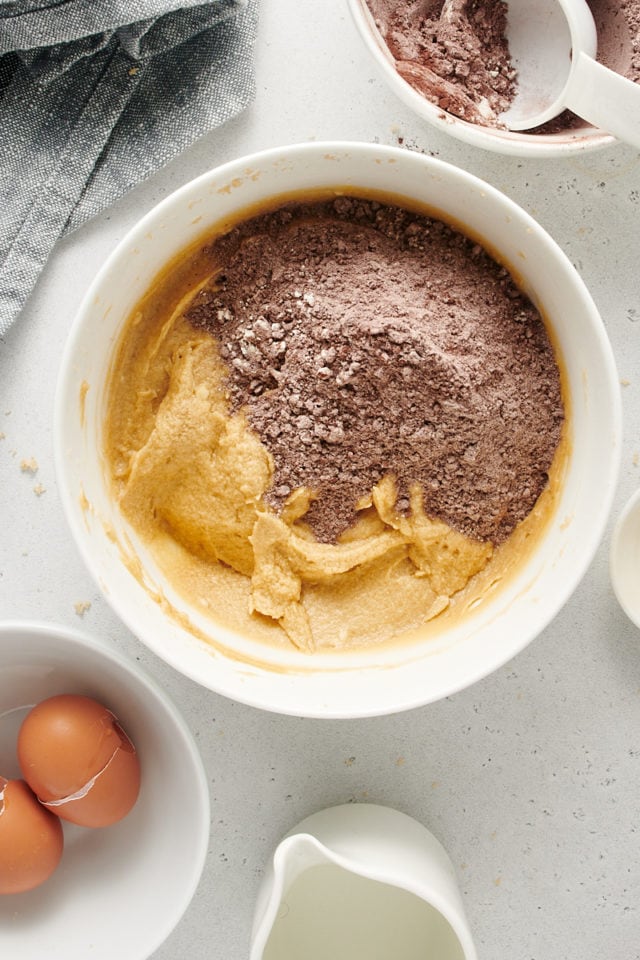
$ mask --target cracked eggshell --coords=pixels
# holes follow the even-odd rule
[[[63,831],[58,817],[42,806],[23,780],[8,780],[0,775],[0,895],[24,893],[38,886],[48,879],[58,865],[63,851]]]
[[[124,817],[136,802],[140,785],[140,765],[135,748],[113,714],[104,706],[91,698],[77,695],[62,694],[43,701],[31,710],[22,724],[18,738],[18,758],[24,778],[43,805],[61,818],[82,826],[99,827],[111,825]]]

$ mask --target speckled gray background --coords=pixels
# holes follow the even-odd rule
[[[360,41],[342,0],[302,4],[295,0],[264,0],[257,54],[258,94],[255,105],[58,246],[32,301],[0,350],[0,617],[49,619],[96,633],[144,665],[177,702],[198,739],[210,781],[212,801],[211,847],[202,883],[186,915],[153,960],[246,960],[255,893],[266,861],[282,833],[306,815],[323,806],[352,799],[387,803],[424,821],[448,848],[456,867],[481,960],[636,960],[640,955],[640,634],[619,609],[608,582],[609,528],[589,572],[567,607],[535,642],[495,675],[438,704],[393,717],[349,722],[324,722],[274,716],[226,701],[174,673],[131,636],[99,596],[74,547],[62,516],[54,478],[50,418],[57,370],[70,320],[98,266],[138,217],[175,188],[213,165],[259,148],[296,141],[333,138],[407,142],[484,177],[523,205],[561,244],[585,280],[604,318],[618,360],[625,417],[625,441],[613,519],[640,481],[640,163],[637,152],[622,145],[580,158],[552,161],[507,159],[466,146],[415,120],[383,86]],[[20,461],[34,457],[39,465],[35,476],[20,470]],[[83,600],[92,604],[81,619],[73,606]]]

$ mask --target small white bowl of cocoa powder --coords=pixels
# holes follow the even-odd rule
[[[319,717],[367,716],[402,710],[444,697],[493,671],[529,643],[559,611],[587,569],[607,521],[618,468],[621,420],[617,373],[603,324],[582,280],[560,248],[529,215],[499,191],[461,169],[410,151],[362,143],[308,143],[266,151],[212,170],[165,199],[132,230],[104,265],[82,304],[66,346],[56,401],[55,434],[59,486],[68,521],[84,559],[110,604],[140,640],[183,674],[226,696],[270,710]]]
[[[417,116],[461,140],[492,151],[518,156],[553,157],[606,147],[616,142],[614,137],[567,111],[535,130],[519,132],[507,130],[498,117],[509,107],[517,85],[517,75],[510,58],[506,36],[507,4],[490,0],[478,0],[472,3],[435,0],[348,0],[353,19],[362,39],[390,88]],[[640,82],[640,0],[587,0],[595,21],[598,37],[597,59],[607,67],[636,82]]]

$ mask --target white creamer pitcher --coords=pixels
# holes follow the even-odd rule
[[[444,848],[423,825],[396,810],[373,804],[347,804],[322,810],[299,823],[278,845],[259,892],[254,921],[250,960],[477,960],[452,864]]]

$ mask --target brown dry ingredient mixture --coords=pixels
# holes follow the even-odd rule
[[[213,244],[210,256],[222,266],[215,288],[201,290],[186,314],[192,324],[212,332],[229,367],[229,391],[233,411],[246,406],[249,420],[275,458],[275,480],[268,498],[277,509],[297,487],[311,488],[318,494],[305,517],[319,541],[332,542],[354,522],[356,505],[385,474],[394,474],[399,490],[398,510],[406,511],[409,488],[417,482],[423,487],[425,512],[473,538],[501,543],[530,511],[545,485],[564,419],[559,374],[543,322],[532,304],[515,286],[509,274],[478,245],[440,221],[380,202],[343,197],[334,200],[288,205],[245,222]]]
[[[621,72],[628,78],[636,82],[640,82],[640,0],[587,0],[595,21],[598,34],[598,58],[606,65]]]
[[[472,122],[495,125],[496,118],[509,107],[515,91],[516,74],[511,62],[505,35],[507,6],[500,0],[437,0],[367,0],[368,5],[402,77],[428,99],[450,113]]]

